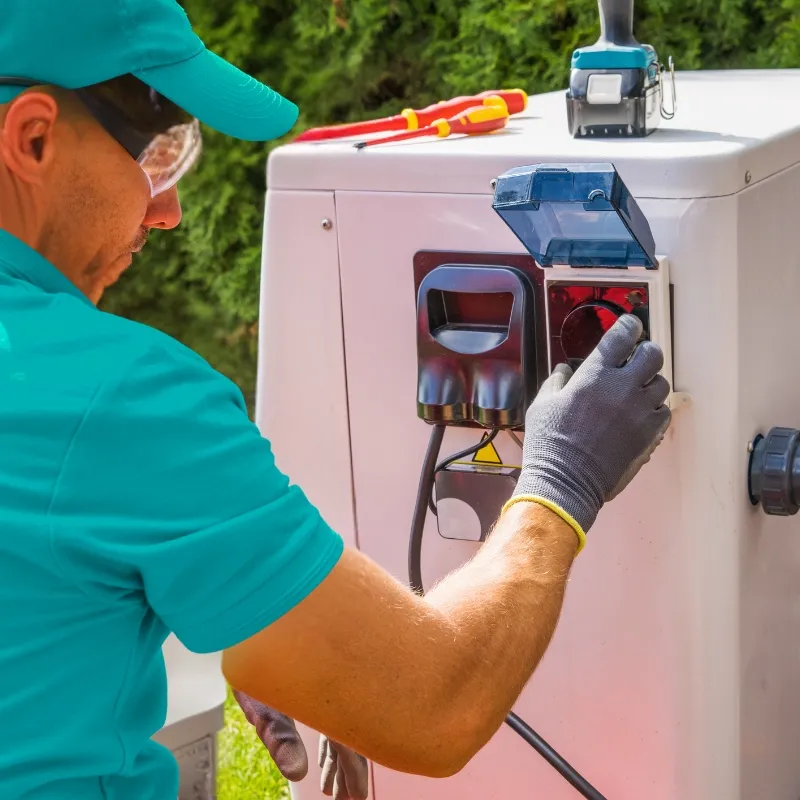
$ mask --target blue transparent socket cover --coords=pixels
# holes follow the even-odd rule
[[[657,268],[654,239],[647,220],[611,163],[591,164],[555,164],[524,166],[507,171],[497,179],[493,207],[534,259],[543,267],[554,266],[623,268],[632,267]]]

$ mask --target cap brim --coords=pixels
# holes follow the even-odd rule
[[[258,81],[208,50],[204,50],[195,57],[173,65],[144,70],[134,73],[138,78],[208,126],[226,135],[249,141],[267,141],[279,138],[289,132],[297,120],[299,112],[297,106],[264,84]]]

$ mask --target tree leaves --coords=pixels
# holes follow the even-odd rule
[[[302,111],[295,133],[309,126],[380,116],[454,96],[494,88],[523,88],[532,93],[566,88],[572,49],[596,41],[599,31],[597,4],[579,0],[334,0],[182,0],[196,30],[209,47],[295,101]],[[264,145],[236,141],[204,129],[205,151],[198,169],[181,183],[185,219],[177,231],[154,233],[149,246],[103,307],[160,327],[200,353],[253,396],[262,233],[267,154],[281,142]],[[637,0],[634,35],[655,46],[663,58],[673,54],[677,69],[796,66],[800,61],[800,0]]]

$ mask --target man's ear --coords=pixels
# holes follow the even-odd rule
[[[20,96],[10,103],[0,126],[0,154],[7,168],[25,183],[39,184],[52,165],[55,157],[55,128],[60,112],[57,99],[43,92],[30,92]]]

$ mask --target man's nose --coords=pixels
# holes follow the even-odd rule
[[[153,198],[148,206],[146,215],[141,226],[148,228],[156,228],[168,230],[173,229],[179,225],[182,217],[182,211],[178,194],[178,188],[175,186]]]

